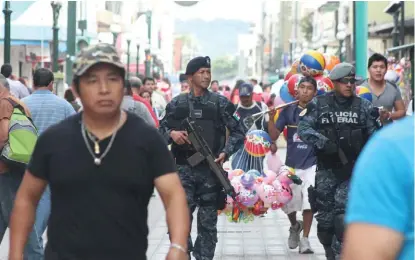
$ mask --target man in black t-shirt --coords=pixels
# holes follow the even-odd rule
[[[48,231],[48,242],[45,252],[45,260],[85,260],[146,259],[148,227],[147,222],[147,207],[155,185],[165,205],[170,236],[171,244],[167,259],[172,260],[187,259],[187,237],[189,230],[189,218],[186,197],[177,174],[174,162],[165,142],[155,128],[148,125],[142,119],[121,110],[125,70],[113,46],[106,44],[99,44],[82,51],[77,57],[73,67],[74,77],[73,86],[83,105],[83,112],[73,116],[46,130],[39,138],[16,199],[11,221],[10,259],[17,260],[23,259],[23,249],[33,223],[36,206],[41,195],[47,184],[50,184],[52,205]]]

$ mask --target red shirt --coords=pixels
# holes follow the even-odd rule
[[[148,101],[138,95],[134,94],[133,95],[133,99],[136,101],[143,103],[147,108],[155,122],[157,129],[159,126],[159,122],[151,106]]]

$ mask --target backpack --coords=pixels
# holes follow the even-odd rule
[[[31,118],[26,115],[22,106],[10,99],[6,98],[13,106],[13,110],[12,114],[10,118],[8,138],[1,152],[1,160],[5,161],[6,164],[10,166],[15,166],[20,169],[25,168],[28,163],[30,159],[35,146],[36,142],[38,138],[38,132]]]

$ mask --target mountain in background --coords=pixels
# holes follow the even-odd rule
[[[207,21],[200,19],[193,19],[184,21],[176,19],[175,24],[175,34],[190,34],[194,35],[201,47],[201,55],[209,56],[213,59],[227,55],[231,55],[233,56],[238,54],[238,34],[244,34],[249,33],[249,23],[244,21],[236,20],[216,19],[211,21]]]

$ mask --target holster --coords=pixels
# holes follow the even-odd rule
[[[227,195],[224,189],[221,189],[219,192],[217,199],[217,204],[216,202],[217,210],[222,210],[226,208],[227,202]]]
[[[308,189],[308,197],[311,209],[312,212],[315,213],[318,211],[317,204],[317,196],[315,188],[313,186],[309,186]]]

